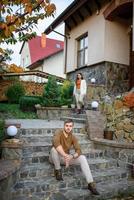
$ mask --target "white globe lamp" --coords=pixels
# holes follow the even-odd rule
[[[95,78],[91,78],[91,83],[94,84],[95,84],[96,80]]]
[[[93,110],[97,110],[97,109],[99,105],[100,104],[96,101],[93,101],[91,104],[92,111]]]
[[[7,129],[7,135],[11,137],[13,137],[17,134],[17,130],[16,126],[11,125],[11,127],[10,125]]]

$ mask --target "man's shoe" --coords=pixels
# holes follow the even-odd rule
[[[91,193],[95,195],[99,195],[99,192],[97,190],[94,182],[88,184],[88,188],[91,192]]]
[[[57,170],[54,170],[54,174],[56,178],[56,180],[62,181],[63,180],[62,175],[61,169]]]

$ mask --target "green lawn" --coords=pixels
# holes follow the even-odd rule
[[[5,119],[11,118],[14,119],[36,119],[37,117],[36,113],[32,112],[22,112],[19,108],[19,104],[2,103],[1,103],[0,104],[0,118]]]

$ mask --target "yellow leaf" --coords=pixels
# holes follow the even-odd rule
[[[2,53],[3,55],[4,52],[2,48],[0,48],[0,53]]]
[[[10,23],[12,19],[11,16],[7,15],[6,18],[7,23]]]
[[[14,14],[12,17],[12,20],[10,21],[14,22],[16,20],[16,16]]]
[[[9,27],[11,33],[12,32],[16,30],[17,29],[13,26],[15,25],[13,25]]]
[[[4,32],[4,33],[6,37],[10,37],[12,32],[10,31],[10,27],[9,27],[6,25]]]
[[[32,7],[30,5],[28,8],[28,11],[31,15],[32,13]]]
[[[3,22],[0,26],[1,29],[5,29],[6,28],[6,24],[4,23]]]

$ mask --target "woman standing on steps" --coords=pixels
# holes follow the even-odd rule
[[[84,99],[86,95],[87,91],[87,86],[86,82],[83,77],[82,73],[78,73],[76,77],[74,88],[73,94],[75,97],[77,110],[79,115],[82,111],[82,108],[84,108]]]

